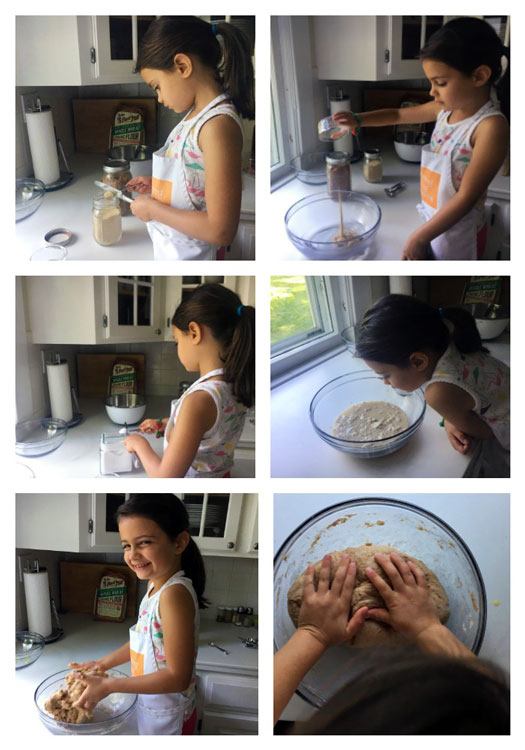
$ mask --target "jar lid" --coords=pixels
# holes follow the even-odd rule
[[[114,174],[129,170],[130,166],[129,161],[122,159],[108,159],[103,166],[103,172],[110,174]]]
[[[350,154],[346,152],[335,151],[326,155],[326,163],[332,165],[342,165],[350,163]]]
[[[378,148],[367,148],[364,152],[364,156],[369,158],[373,158],[381,155],[381,150]]]

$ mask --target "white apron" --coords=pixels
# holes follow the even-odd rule
[[[420,175],[420,181],[421,203],[416,207],[421,215],[427,222],[456,195],[457,191],[452,182],[452,159],[453,149],[450,143],[447,155],[432,151],[430,143],[422,148]],[[477,260],[477,215],[474,207],[445,232],[431,241],[432,252],[436,260]],[[497,113],[493,111],[488,113],[481,107],[478,117],[474,117],[467,134],[468,139],[481,120],[488,116],[493,116]]]
[[[179,399],[172,400],[171,405],[170,416],[164,432],[163,450],[166,451],[168,444],[168,437],[176,421],[176,413],[184,398],[191,392],[196,390],[196,386],[202,382],[216,375],[223,375],[224,371],[223,368],[218,368],[207,373],[195,381],[184,393]],[[193,477],[198,476],[198,473],[190,466],[185,476],[188,477]]]
[[[182,734],[185,713],[193,701],[182,693],[162,693],[160,694],[138,694],[137,721],[139,735],[178,735]],[[158,671],[158,666],[154,651],[152,639],[155,635],[149,630],[140,632],[135,625],[129,628],[131,672],[132,676],[140,676]],[[198,614],[198,603],[190,580],[184,577],[184,571],[180,571],[166,582],[157,593],[160,594],[165,587],[176,584],[183,585],[191,594],[195,604],[196,619]]]
[[[166,152],[171,143],[173,130],[162,148],[154,152],[152,162],[152,198],[178,209],[195,211],[195,207],[191,200],[187,187],[182,154],[186,141],[191,130],[198,126],[209,112],[221,102],[229,98],[228,94],[221,94],[209,103],[195,118],[190,128],[182,132],[182,136],[178,144],[178,153],[176,158],[166,156]],[[189,237],[175,229],[156,221],[147,222],[147,228],[153,243],[155,260],[215,260],[217,246],[202,240]]]

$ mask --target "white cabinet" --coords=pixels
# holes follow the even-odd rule
[[[135,68],[138,47],[141,37],[155,16],[16,16],[16,84],[20,86],[72,86],[76,85],[140,83],[141,79]]]
[[[446,16],[317,16],[312,19],[314,35],[314,44],[318,78],[322,80],[353,80],[366,81],[399,80],[425,77],[417,54],[433,32],[441,27],[446,20]]]
[[[70,552],[102,552],[113,553],[122,551],[115,514],[118,507],[128,496],[124,493],[75,494],[18,494],[16,500],[16,546],[22,548]],[[186,504],[190,518],[190,530],[202,554],[232,556],[257,557],[257,495],[217,493],[189,493],[180,496]]]
[[[47,276],[43,277],[24,277],[24,300],[29,339],[32,343],[45,344],[92,344],[158,341],[162,340],[164,285],[164,277],[56,277]]]
[[[242,278],[233,276],[196,276],[166,277],[165,282],[164,323],[164,340],[173,341],[171,321],[174,313],[181,301],[199,285],[205,283],[220,283],[230,289],[239,293],[244,304],[249,304],[249,302],[244,300],[241,291],[238,287]]]
[[[199,669],[197,679],[198,710],[200,722],[200,734],[257,734],[258,720],[258,681],[256,677],[236,675],[227,673],[203,672]]]
[[[240,220],[237,233],[231,245],[227,248],[226,260],[255,260],[255,221]]]

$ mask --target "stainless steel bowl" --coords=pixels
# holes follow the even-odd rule
[[[108,152],[109,157],[112,159],[125,160],[130,162],[135,161],[146,161],[151,160],[154,149],[151,147],[144,145],[134,146],[136,145],[124,145],[111,148]]]
[[[115,394],[108,396],[105,400],[105,407],[108,416],[114,423],[124,425],[124,424],[133,425],[143,418],[146,408],[146,401],[144,396],[137,394]]]

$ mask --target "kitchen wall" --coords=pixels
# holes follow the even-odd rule
[[[215,619],[217,605],[236,606],[251,606],[258,613],[258,563],[256,559],[204,556],[207,579],[205,594],[210,603],[210,607],[201,613],[201,617]],[[27,629],[27,618],[23,583],[19,579],[18,557],[29,560],[38,559],[40,566],[48,569],[51,593],[60,612],[59,561],[122,564],[122,554],[82,554],[16,549],[16,629]],[[139,582],[138,602],[146,592],[147,582]]]

